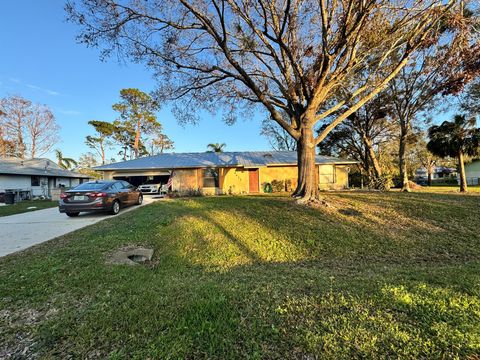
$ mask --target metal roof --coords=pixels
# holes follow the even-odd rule
[[[297,165],[297,152],[293,151],[254,151],[252,152],[225,152],[217,153],[213,152],[193,153],[167,153],[120,162],[100,166],[93,168],[96,170],[135,170],[158,169],[196,168],[217,167],[253,167],[283,165]],[[328,156],[316,155],[316,164],[353,164],[357,163],[355,160],[343,159]]]
[[[73,178],[91,178],[87,175],[70,171],[62,168],[54,162],[48,159],[43,158],[31,159],[25,159],[27,160],[10,157],[8,158],[0,158],[0,174],[18,175],[43,176]]]

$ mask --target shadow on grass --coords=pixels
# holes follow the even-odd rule
[[[427,212],[429,204],[419,202],[405,211],[402,194],[378,196],[375,203],[360,194],[334,194],[332,204],[357,209],[363,216],[354,217],[337,213],[337,209],[310,209],[296,206],[290,199],[269,197],[204,198],[167,201],[151,205],[4,259],[0,260],[0,329],[0,348],[23,352],[16,344],[32,346],[29,353],[40,352],[44,357],[177,358],[380,358],[394,357],[415,358],[468,356],[478,353],[479,319],[478,240],[465,238],[475,224],[445,238],[433,236],[418,222],[403,231],[402,237],[417,236],[406,248],[399,235],[374,225],[374,216],[364,221],[372,210],[377,219],[387,221],[390,213],[380,211],[389,205],[396,214],[408,218],[416,206],[424,206],[422,221],[434,224],[444,205]],[[155,247],[155,265],[151,267],[107,266],[104,259],[113,249],[132,244]],[[39,314],[29,321],[23,320],[33,311]],[[471,211],[469,202],[463,211]],[[31,339],[24,344],[18,338]],[[461,220],[458,216],[446,222]],[[450,247],[453,238],[457,247]]]

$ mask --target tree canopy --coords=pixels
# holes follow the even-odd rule
[[[428,131],[429,141],[426,148],[433,154],[443,158],[448,157],[453,157],[458,159],[460,172],[460,187],[461,191],[466,191],[467,187],[464,166],[464,156],[478,156],[480,148],[480,128],[476,128],[476,117],[469,118],[464,115],[455,115],[453,121],[445,121],[441,124],[432,126]]]
[[[421,47],[434,43],[449,24],[441,21],[457,9],[460,1],[427,0],[409,1],[350,0],[346,1],[280,0],[276,1],[216,0],[106,1],[84,0],[77,3],[71,2],[66,6],[71,20],[76,21],[83,30],[78,39],[90,46],[102,46],[104,56],[114,51],[135,61],[144,63],[155,72],[159,86],[156,94],[159,99],[175,100],[174,113],[182,120],[197,120],[199,108],[215,112],[221,103],[226,121],[233,121],[240,111],[259,105],[265,112],[296,140],[299,163],[298,186],[294,194],[306,201],[318,199],[318,180],[315,174],[315,147],[340,123],[381,92],[408,62],[412,54]],[[326,124],[322,132],[314,137],[314,128],[320,123]]]
[[[128,88],[120,90],[120,102],[114,104],[112,108],[120,114],[120,118],[117,123],[126,129],[126,131],[134,134],[133,143],[133,150],[136,158],[140,157],[142,144],[142,134],[151,134],[160,131],[161,125],[157,120],[155,112],[159,110],[159,105],[150,95],[135,88]]]
[[[208,152],[214,152],[218,153],[219,152],[223,152],[223,151],[226,146],[226,144],[224,143],[211,143],[207,145]]]
[[[33,103],[29,100],[17,95],[0,98],[0,156],[13,156],[21,158],[33,158],[40,157],[52,149],[58,140],[58,132],[59,128],[53,113],[47,106]]]

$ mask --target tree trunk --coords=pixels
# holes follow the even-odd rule
[[[458,155],[459,168],[460,172],[460,192],[467,192],[467,184],[465,171],[464,162],[464,156],[462,151],[460,151]]]
[[[401,132],[399,146],[399,160],[400,180],[400,184],[402,191],[410,192],[407,168],[406,158],[407,144],[406,145],[407,139],[407,128],[402,125],[401,128]]]
[[[292,196],[298,199],[300,203],[318,202],[319,198],[318,176],[315,161],[315,145],[312,127],[304,126],[301,130],[301,134],[297,144],[298,168],[298,182],[297,187]]]
[[[35,137],[32,137],[31,144],[31,156],[29,156],[33,159],[35,158],[36,154],[36,141]]]
[[[100,147],[101,155],[102,165],[105,165],[105,151],[103,141],[102,139],[100,143]]]
[[[373,166],[374,174],[377,179],[381,177],[382,175],[382,170],[380,166],[379,162],[374,151],[371,139],[364,134],[362,134],[362,139],[367,151],[368,157],[370,160]]]
[[[17,155],[20,159],[24,159],[25,157],[25,146],[24,142],[23,137],[22,119],[18,118],[17,121],[17,126],[16,130],[17,134]]]
[[[430,167],[429,167],[427,171],[428,173],[427,181],[427,185],[430,186],[432,185],[432,171]]]
[[[7,155],[7,142],[5,138],[4,140],[4,135],[1,125],[0,127],[0,157],[4,157],[4,159]]]
[[[134,150],[135,158],[138,158],[139,156],[139,146],[141,127],[141,123],[139,119],[137,122],[137,126],[134,143]]]

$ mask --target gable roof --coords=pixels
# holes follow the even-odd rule
[[[283,165],[297,165],[297,152],[293,151],[253,151],[251,152],[225,152],[217,153],[213,152],[191,153],[168,153],[151,156],[99,166],[94,168],[96,170],[132,170],[155,169],[203,168],[210,167],[253,167]],[[357,162],[353,160],[336,158],[327,156],[316,155],[316,164],[356,164]]]
[[[8,158],[0,158],[0,174],[19,175],[42,176],[46,176],[70,178],[91,178],[87,175],[75,172],[64,169],[54,162],[48,159],[43,158],[29,159],[25,160],[17,158],[10,157]]]

